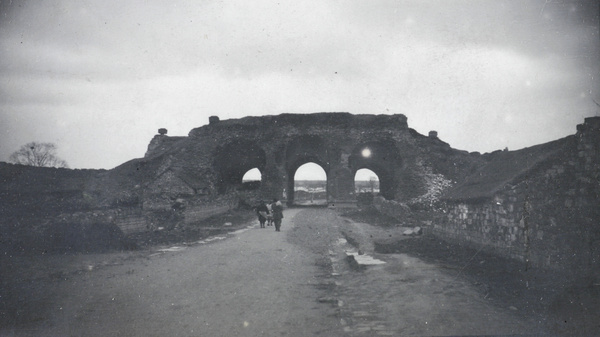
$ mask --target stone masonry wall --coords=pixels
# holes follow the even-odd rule
[[[447,205],[445,218],[443,222],[433,222],[432,233],[444,237],[446,240],[472,244],[479,247],[486,246],[487,250],[496,252],[509,257],[523,260],[525,248],[524,223],[521,219],[522,213],[514,190],[509,192],[503,197],[499,196],[491,202],[471,203],[460,203]]]
[[[207,205],[191,207],[186,210],[184,214],[184,222],[187,224],[193,223],[209,218],[209,217],[225,213],[235,208],[233,204],[226,204],[224,205],[217,205],[205,206]]]
[[[432,233],[451,241],[470,244],[512,258],[523,261],[526,268],[532,267],[559,270],[575,275],[594,273],[600,265],[600,255],[598,247],[600,243],[600,182],[599,175],[600,118],[587,119],[585,124],[578,126],[578,132],[565,150],[541,163],[536,167],[498,191],[490,198],[447,203],[443,220],[433,224]]]
[[[141,232],[147,230],[145,218],[142,210],[138,208],[139,209],[113,209],[105,210],[83,211],[71,213],[64,213],[58,216],[54,219],[51,220],[69,224],[90,224],[94,223],[107,224],[115,224],[121,231],[124,235]]]

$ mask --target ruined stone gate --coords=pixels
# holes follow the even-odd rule
[[[283,197],[291,205],[294,201],[294,176],[297,169],[308,161],[321,165],[327,176],[327,202],[331,206],[355,204],[354,178],[358,169],[369,168],[379,177],[381,198],[377,198],[375,207],[403,223],[414,209],[427,209],[438,214],[429,222],[428,231],[447,240],[469,244],[522,261],[528,266],[568,270],[572,275],[593,272],[600,262],[600,117],[585,118],[585,123],[577,126],[577,133],[559,140],[514,151],[500,150],[484,154],[457,150],[439,139],[435,130],[425,136],[409,128],[405,115],[353,115],[346,113],[319,113],[306,115],[288,115],[253,117],[222,121],[212,116],[209,124],[192,130],[187,137],[154,136],[148,148],[144,161],[160,163],[155,180],[146,186],[143,198],[147,209],[164,207],[178,198],[199,201],[198,194],[210,199],[235,195],[242,183],[242,177],[249,169],[258,168],[263,175],[257,198]]]
[[[218,117],[210,117],[210,124],[192,130],[187,137],[170,137],[164,134],[156,135],[150,143],[145,159],[150,160],[161,157],[165,164],[164,170],[170,171],[169,183],[157,182],[155,193],[180,193],[188,188],[188,193],[224,194],[241,186],[243,174],[256,167],[262,174],[260,193],[261,197],[285,199],[291,205],[294,201],[294,176],[297,169],[304,164],[312,162],[322,167],[327,176],[327,201],[330,206],[351,204],[356,201],[354,178],[357,170],[365,168],[376,173],[380,181],[380,195],[389,200],[407,200],[423,194],[426,189],[423,173],[440,172],[452,178],[458,178],[468,165],[473,165],[473,160],[467,159],[468,153],[451,149],[449,145],[437,138],[437,133],[431,132],[429,136],[424,136],[409,128],[405,115],[352,115],[348,113],[319,113],[306,115],[288,114],[220,121]]]
[[[333,207],[353,205],[357,198],[354,187],[355,173],[364,167],[378,175],[381,195],[374,200],[379,211],[398,219],[399,224],[425,226],[427,232],[447,240],[475,246],[522,261],[528,266],[566,270],[572,275],[600,271],[600,117],[586,118],[583,124],[577,125],[575,134],[558,140],[514,151],[501,150],[483,154],[453,149],[432,131],[426,136],[410,129],[404,115],[352,115],[348,113],[317,113],[254,117],[220,121],[217,117],[211,117],[208,124],[191,130],[187,137],[169,137],[163,128],[151,141],[144,157],[131,160],[110,170],[77,170],[33,167],[0,163],[0,230],[6,246],[16,251],[38,246],[43,252],[48,236],[79,244],[90,229],[113,229],[125,235],[162,229],[166,230],[196,226],[208,217],[245,205],[253,205],[259,199],[281,198],[293,205],[295,172],[303,164],[312,162],[321,166],[327,175],[327,203]],[[257,189],[245,190],[242,181],[244,174],[255,167],[261,172],[261,182]],[[421,210],[429,212],[429,221],[408,223],[412,213]],[[64,228],[78,230],[79,236],[64,237]],[[43,224],[24,228],[21,224]]]

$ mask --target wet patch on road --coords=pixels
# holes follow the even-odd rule
[[[230,232],[225,235],[210,236],[210,237],[197,241],[189,243],[183,243],[183,246],[173,246],[165,248],[161,248],[157,249],[154,253],[150,254],[149,257],[160,255],[163,253],[172,252],[176,252],[181,251],[185,249],[190,246],[201,245],[223,240],[243,233],[251,229],[257,228],[259,226],[256,224],[250,224],[243,228]]]

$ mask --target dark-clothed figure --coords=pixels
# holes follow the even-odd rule
[[[272,206],[270,203],[267,203],[266,206],[268,209],[268,213],[266,223],[267,226],[271,226],[273,225],[273,221]]]
[[[256,206],[255,210],[258,217],[258,219],[260,223],[260,228],[265,228],[265,223],[267,219],[268,214],[270,213],[266,205],[263,201],[260,201],[258,206]]]
[[[275,227],[275,231],[280,231],[283,215],[283,207],[281,203],[281,202],[276,199],[273,199],[273,203],[271,204],[273,220]]]

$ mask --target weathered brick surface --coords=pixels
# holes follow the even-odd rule
[[[328,177],[328,198],[330,202],[355,200],[353,175],[359,168],[370,168],[380,177],[382,193],[387,199],[407,200],[423,194],[426,189],[426,174],[442,174],[459,181],[471,170],[484,162],[481,155],[455,150],[437,137],[426,137],[408,128],[406,117],[402,115],[352,115],[345,113],[323,113],[321,114],[265,116],[219,121],[192,130],[187,137],[172,143],[168,149],[160,146],[169,137],[157,136],[153,140],[145,159],[159,158],[178,176],[188,176],[190,181],[202,181],[208,194],[221,194],[238,186],[243,175],[248,169],[257,168],[263,173],[263,183],[260,188],[261,196],[266,199],[276,197],[293,200],[293,174],[299,166],[310,161],[322,166]],[[372,158],[363,158],[359,152],[365,147],[371,148],[373,154]],[[175,193],[167,189],[162,192]]]
[[[487,197],[482,197],[460,200],[455,196],[447,201],[444,220],[434,224],[432,229],[434,233],[449,240],[471,244],[523,261],[525,267],[537,267],[561,270],[576,275],[594,273],[600,265],[600,256],[598,246],[600,242],[600,197],[599,188],[600,118],[588,119],[575,136],[566,138],[561,144],[562,148],[551,156],[546,157],[531,168],[523,172]]]

